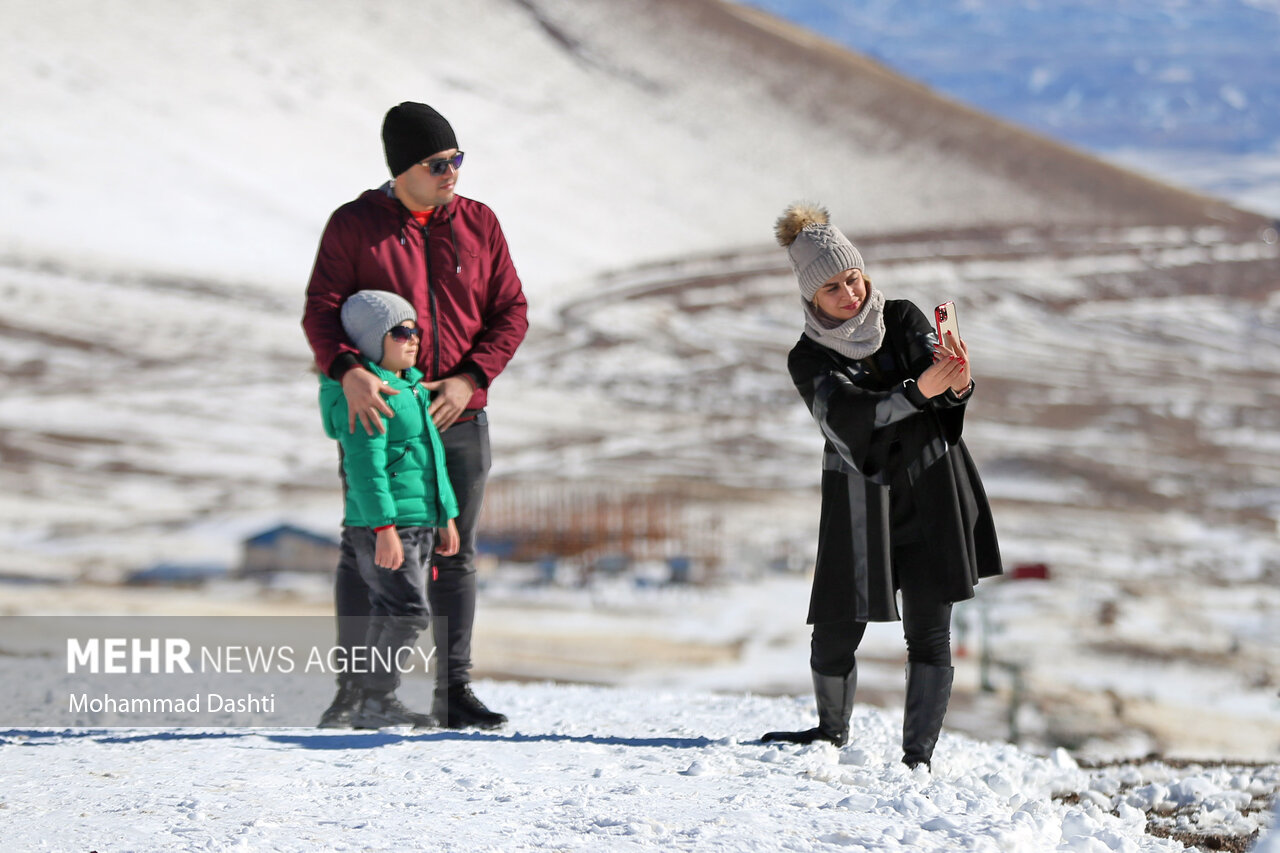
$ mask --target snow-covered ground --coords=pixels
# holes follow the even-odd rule
[[[0,731],[0,824],[6,849],[61,851],[371,851],[660,850],[815,851],[819,850],[1116,853],[1183,850],[1183,844],[1148,833],[1149,823],[1185,833],[1248,835],[1271,821],[1263,803],[1280,785],[1278,768],[1173,767],[1159,763],[1083,770],[1063,751],[1039,758],[1005,745],[943,733],[932,773],[900,764],[900,716],[863,706],[854,713],[850,746],[776,747],[755,740],[767,729],[812,725],[809,700],[709,693],[506,683],[478,684],[480,693],[513,720],[499,731],[318,732],[312,729],[100,729]]]
[[[40,644],[66,630],[82,637],[125,625],[146,636],[166,626],[188,637],[282,638],[298,651],[310,640],[327,644],[332,624],[326,597],[300,584],[273,599],[247,585],[215,585],[201,592],[23,587],[8,597],[19,612],[0,625],[9,688],[0,708],[0,830],[6,849],[64,851],[246,850],[815,850],[1124,853],[1183,849],[1180,843],[1236,844],[1273,823],[1268,807],[1280,785],[1280,765],[1274,763],[1075,760],[1063,749],[1021,750],[990,729],[1008,707],[1007,681],[999,671],[1000,693],[981,697],[974,631],[961,632],[970,655],[957,659],[956,698],[930,774],[900,765],[901,697],[875,707],[902,679],[898,625],[873,625],[865,645],[849,746],[773,747],[757,741],[764,731],[813,725],[812,700],[805,689],[806,630],[799,623],[808,586],[803,578],[776,578],[719,589],[641,587],[621,579],[583,589],[487,585],[476,652],[483,668],[508,667],[513,680],[477,682],[479,696],[512,718],[500,731],[327,732],[305,727],[329,699],[333,682],[327,673],[272,675],[270,714],[204,710],[178,728],[162,715],[67,712],[69,677],[60,648]],[[981,590],[997,617],[1022,620],[1000,642],[1061,648],[1037,626],[1063,605],[1060,586],[1004,582]],[[197,689],[176,675],[109,678],[118,700],[145,682],[167,696]],[[530,680],[520,666],[554,667],[559,648],[563,678],[611,680],[610,688]],[[412,706],[425,707],[431,682],[417,670],[407,674],[399,694]],[[1238,687],[1207,684],[1205,674],[1186,673],[1178,683],[1185,691],[1239,697]],[[245,682],[221,672],[205,680],[228,697]],[[1106,663],[1104,672],[1118,680],[1140,676]],[[952,721],[986,730],[980,740],[961,733]],[[1226,724],[1264,736],[1262,727],[1240,719]],[[1035,720],[1021,717],[1035,742]],[[713,654],[739,645],[739,654]]]

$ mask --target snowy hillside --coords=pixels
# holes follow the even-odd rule
[[[1280,93],[1275,85],[1280,69],[1280,5],[1266,0],[1213,0],[1209,2],[1038,0],[989,2],[922,0],[746,0],[748,4],[795,21],[979,109],[1175,183],[1229,199],[1245,207],[1280,217]]]
[[[524,850],[659,851],[989,851],[993,853],[1175,853],[1186,842],[1248,836],[1271,822],[1264,804],[1280,785],[1275,768],[1148,765],[1083,769],[1062,751],[1046,758],[944,732],[933,772],[907,770],[898,760],[901,717],[864,707],[854,713],[850,747],[775,748],[755,741],[768,728],[812,724],[807,700],[539,685],[486,684],[481,686],[515,721],[499,731],[318,732],[312,729],[0,730],[0,798],[5,846],[14,850],[80,851],[263,850],[279,851]],[[56,767],[57,785],[48,785],[49,767]]]
[[[955,224],[1199,219],[1214,206],[1134,179],[950,105],[868,62],[765,29],[716,0],[614,0],[472,0],[463,8],[445,2],[259,3],[238,0],[196,7],[151,0],[110,7],[84,0],[17,0],[7,4],[0,75],[7,130],[0,151],[0,252],[11,260],[114,274],[152,273],[267,286],[296,300],[309,269],[318,233],[331,209],[385,178],[378,129],[385,108],[404,99],[428,100],[452,119],[469,160],[460,190],[491,203],[505,223],[517,264],[538,301],[554,300],[601,270],[760,242],[777,210],[798,196],[827,199],[851,227],[881,231]]]
[[[452,116],[469,156],[460,189],[493,204],[504,223],[535,314],[532,337],[493,397],[531,430],[495,439],[520,451],[520,467],[536,469],[546,434],[571,425],[540,419],[572,386],[538,381],[540,361],[573,353],[580,318],[563,327],[559,314],[639,264],[769,245],[769,224],[783,204],[803,195],[824,200],[860,242],[872,235],[1006,223],[1092,227],[1108,222],[1235,222],[1246,235],[1258,222],[1213,202],[1144,181],[945,101],[867,61],[738,7],[710,0],[475,1],[431,52],[387,32],[427,32],[452,4],[227,2],[192,9],[152,0],[134,0],[129,17],[85,0],[21,0],[9,6],[0,82],[9,111],[0,174],[9,203],[0,208],[0,366],[9,385],[0,406],[4,572],[111,575],[154,558],[224,558],[239,535],[270,517],[332,518],[331,449],[313,428],[308,355],[296,322],[317,236],[330,210],[385,176],[377,130],[385,106],[407,96],[428,99]],[[602,406],[592,400],[564,400],[561,413]],[[712,481],[735,473],[702,471]],[[564,467],[562,452],[543,460]]]

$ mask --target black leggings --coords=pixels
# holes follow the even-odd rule
[[[946,667],[951,665],[950,636],[951,602],[944,599],[938,585],[930,576],[927,550],[918,544],[909,544],[893,549],[894,570],[902,596],[902,618],[908,661]],[[811,642],[811,668],[820,675],[843,677],[854,668],[855,655],[865,632],[867,622],[849,621],[814,623]]]

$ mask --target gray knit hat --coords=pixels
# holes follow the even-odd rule
[[[349,338],[364,356],[375,363],[381,362],[383,355],[383,340],[388,330],[408,320],[417,322],[417,312],[407,300],[392,292],[376,290],[362,290],[349,297],[341,307],[341,322]]]
[[[823,283],[835,275],[849,269],[864,270],[863,259],[859,252],[839,230],[830,224],[828,211],[819,205],[807,202],[798,202],[789,206],[775,224],[775,234],[780,245],[786,248],[805,301],[811,301]]]

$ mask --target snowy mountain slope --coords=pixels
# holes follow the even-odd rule
[[[991,222],[1184,221],[1233,214],[1221,206],[1155,185],[945,102],[879,67],[747,10],[715,1],[624,0],[603,4],[574,0],[477,0],[464,7],[438,2],[316,4],[287,0],[262,4],[240,0],[191,8],[149,0],[109,8],[82,0],[19,0],[8,5],[0,62],[0,94],[8,110],[0,167],[6,199],[0,218],[0,247],[11,257],[114,272],[143,270],[223,281],[249,281],[296,295],[307,274],[319,230],[332,208],[385,178],[377,129],[386,106],[406,98],[431,101],[451,117],[470,156],[460,189],[492,204],[501,215],[532,293],[552,299],[600,270],[757,242],[778,207],[798,196],[819,196],[844,211],[852,226],[882,230]]]
[[[1001,233],[959,232],[856,238],[877,283],[890,298],[909,298],[926,307],[951,297],[958,302],[983,383],[972,442],[990,461],[994,481],[1012,481],[1088,482],[1088,492],[1064,491],[1060,502],[1184,511],[1197,516],[1219,513],[1249,523],[1274,517],[1277,461],[1270,435],[1280,429],[1274,375],[1280,368],[1274,288],[1280,268],[1280,250],[1249,231],[1162,229],[1047,231],[1016,229]],[[662,422],[676,443],[637,463],[626,477],[673,478],[694,473],[742,488],[768,489],[809,482],[817,475],[800,464],[814,443],[782,365],[799,332],[797,297],[785,254],[777,248],[642,269],[614,277],[596,297],[564,307],[560,333],[537,337],[513,372],[515,396],[568,386],[625,411],[596,450],[588,442],[551,450],[534,422],[520,425],[529,455],[513,459],[511,472],[546,478],[586,463],[625,466],[629,437],[652,436]]]
[[[854,713],[850,747],[777,748],[754,741],[767,728],[811,724],[808,700],[506,683],[481,685],[514,719],[499,731],[322,732],[283,728],[0,730],[5,842],[11,849],[84,850],[513,850],[972,851],[1090,853],[1183,850],[1182,840],[1246,838],[1271,821],[1263,806],[1280,784],[1275,767],[1173,767],[1157,763],[1083,770],[1062,752],[1046,758],[944,732],[932,773],[907,771],[899,759],[900,717],[864,707]],[[57,785],[47,784],[50,767],[56,768]]]
[[[431,49],[387,34],[425,32],[455,6],[420,4],[225,3],[193,9],[136,0],[128,17],[82,0],[14,3],[0,61],[0,88],[11,108],[0,168],[9,203],[0,208],[0,234],[8,253],[0,281],[0,367],[8,383],[0,412],[8,570],[111,573],[164,554],[230,555],[235,537],[199,519],[331,516],[330,450],[314,429],[306,350],[295,322],[317,234],[329,209],[382,177],[377,125],[385,105],[403,97],[428,97],[456,118],[469,157],[462,188],[492,203],[504,221],[533,303],[535,336],[561,334],[568,353],[577,331],[560,327],[556,312],[604,286],[597,274],[694,252],[767,244],[770,221],[784,202],[807,194],[830,203],[841,225],[858,235],[979,222],[1160,221],[1244,216],[1200,198],[1154,185],[951,104],[873,64],[753,11],[718,2],[476,2]],[[542,414],[548,395],[566,400],[560,411],[589,411],[566,385],[502,380],[497,398]],[[512,442],[536,449],[535,429]],[[533,341],[515,363],[538,357]],[[167,527],[168,536],[135,535]]]

